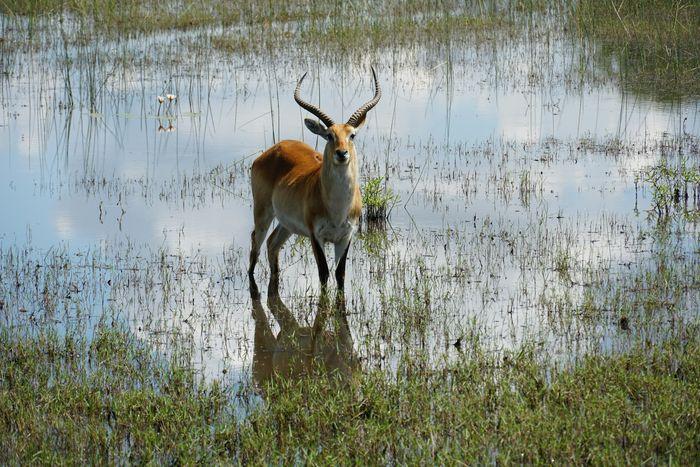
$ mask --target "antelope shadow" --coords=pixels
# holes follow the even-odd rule
[[[278,334],[274,334],[259,295],[254,294],[254,281],[251,285],[252,312],[255,323],[254,346],[252,371],[255,384],[263,391],[270,381],[318,376],[330,376],[339,382],[347,382],[354,373],[359,370],[359,361],[355,353],[347,316],[346,304],[343,294],[339,293],[334,302],[325,294],[321,295],[312,326],[302,326],[279,296],[275,294],[268,298],[268,308],[280,328]]]

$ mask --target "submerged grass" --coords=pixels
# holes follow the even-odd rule
[[[187,1],[161,2],[150,0],[143,1],[129,0],[124,1],[106,0],[89,1],[81,0],[3,0],[0,4],[0,11],[10,16],[20,15],[33,19],[50,16],[58,17],[68,15],[81,24],[97,31],[111,35],[138,32],[151,32],[172,29],[184,29],[221,24],[230,24],[240,21],[245,11],[240,4],[220,1],[196,2]]]
[[[443,2],[437,9],[434,2],[423,0],[386,1],[380,3],[364,1],[352,3],[352,14],[348,14],[350,6],[343,2],[332,3],[316,1],[309,2],[297,0],[289,1],[273,0],[266,2],[229,2],[218,0],[209,0],[201,2],[175,0],[165,2],[129,0],[125,1],[107,0],[88,1],[84,0],[32,0],[28,1],[4,0],[0,5],[0,11],[11,16],[19,15],[35,19],[46,16],[67,14],[95,29],[112,35],[133,32],[149,32],[207,26],[258,25],[267,28],[274,23],[305,23],[318,26],[324,24],[333,28],[344,36],[353,32],[358,24],[389,19],[404,21],[405,26],[416,25],[416,20],[425,16],[426,20],[417,22],[440,27],[430,19],[438,16],[461,25],[461,14],[466,9],[461,2],[450,0]],[[496,22],[506,21],[521,11],[508,8],[508,3],[494,2],[479,2],[468,8],[470,19],[489,18]]]
[[[377,14],[369,9],[363,14],[353,15],[352,19],[345,16],[334,16],[318,21],[304,21],[291,28],[285,25],[274,25],[261,29],[228,32],[212,35],[211,42],[216,49],[229,53],[265,53],[275,55],[286,52],[281,44],[293,44],[295,48],[318,52],[329,60],[347,60],[347,55],[358,57],[384,50],[395,50],[401,47],[428,46],[448,46],[463,42],[473,34],[488,35],[492,33],[513,34],[518,30],[519,21],[502,11],[463,11],[453,6],[448,8],[435,10],[427,8],[412,15]]]
[[[578,2],[573,14],[573,21],[582,37],[596,39],[601,45],[600,61],[608,72],[617,76],[623,85],[634,91],[665,100],[691,95],[700,96],[700,32],[700,5],[697,1],[681,0],[645,0],[632,2],[609,2],[587,1]]]
[[[397,0],[377,2],[330,3],[313,1],[225,2],[221,0],[146,2],[106,0],[35,0],[27,1],[7,0],[0,3],[4,41],[0,41],[7,53],[29,46],[45,49],[51,42],[56,47],[93,43],[97,38],[114,40],[165,31],[198,31],[193,36],[177,38],[179,52],[167,55],[172,59],[214,50],[233,56],[247,55],[280,61],[307,57],[316,57],[331,63],[375,56],[382,51],[424,50],[431,55],[459,56],[462,50],[487,49],[521,39],[537,47],[547,47],[553,37],[564,43],[575,36],[580,42],[564,53],[580,55],[583,69],[576,67],[566,70],[567,80],[574,82],[589,78],[586,62],[591,54],[603,73],[595,72],[593,81],[613,79],[629,90],[661,100],[700,95],[700,33],[700,4],[689,0],[646,0],[639,2],[605,2],[550,0],[513,1],[485,0],[466,4],[453,0],[435,3],[427,0]]]
[[[111,461],[187,463],[221,461],[278,463],[283,462],[404,462],[427,461],[517,462],[638,463],[642,461],[693,463],[700,459],[700,342],[696,331],[665,345],[650,349],[638,348],[626,356],[590,357],[574,369],[552,375],[544,370],[535,351],[525,349],[497,358],[471,348],[460,361],[430,371],[418,362],[403,362],[395,379],[376,372],[357,376],[343,388],[329,378],[283,382],[266,387],[267,402],[242,419],[234,404],[233,389],[214,383],[199,383],[183,362],[164,364],[124,330],[102,329],[90,345],[79,339],[48,334],[16,336],[4,329],[0,334],[0,459],[3,463]]]

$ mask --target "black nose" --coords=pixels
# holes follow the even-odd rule
[[[348,151],[346,150],[336,150],[336,154],[339,159],[343,159],[347,158],[347,155]]]

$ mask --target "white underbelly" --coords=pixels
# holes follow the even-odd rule
[[[323,243],[343,243],[352,236],[355,231],[357,226],[356,223],[346,220],[339,223],[335,223],[330,220],[322,219],[317,222],[314,228],[315,237]]]
[[[327,218],[320,218],[315,221],[313,228],[314,237],[322,243],[332,243],[336,244],[345,242],[351,237],[357,229],[357,222],[346,218],[344,221],[337,221]],[[310,237],[312,233],[304,220],[303,210],[298,206],[290,206],[289,204],[279,205],[284,202],[279,196],[273,196],[273,210],[279,224],[294,234]]]

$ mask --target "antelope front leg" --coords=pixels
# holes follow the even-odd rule
[[[279,251],[287,240],[291,235],[291,232],[279,224],[268,238],[267,245],[268,258],[270,266],[270,279],[268,289],[268,296],[279,296]]]
[[[351,240],[352,239],[348,238],[341,242],[335,244],[335,257],[336,265],[335,276],[339,291],[344,292],[344,287],[346,263],[348,253],[350,246]]]
[[[327,289],[327,284],[329,276],[329,270],[326,259],[324,251],[322,246],[316,238],[313,235],[311,238],[312,247],[315,259],[317,264],[319,276],[321,282],[322,288],[322,293],[325,293]]]

